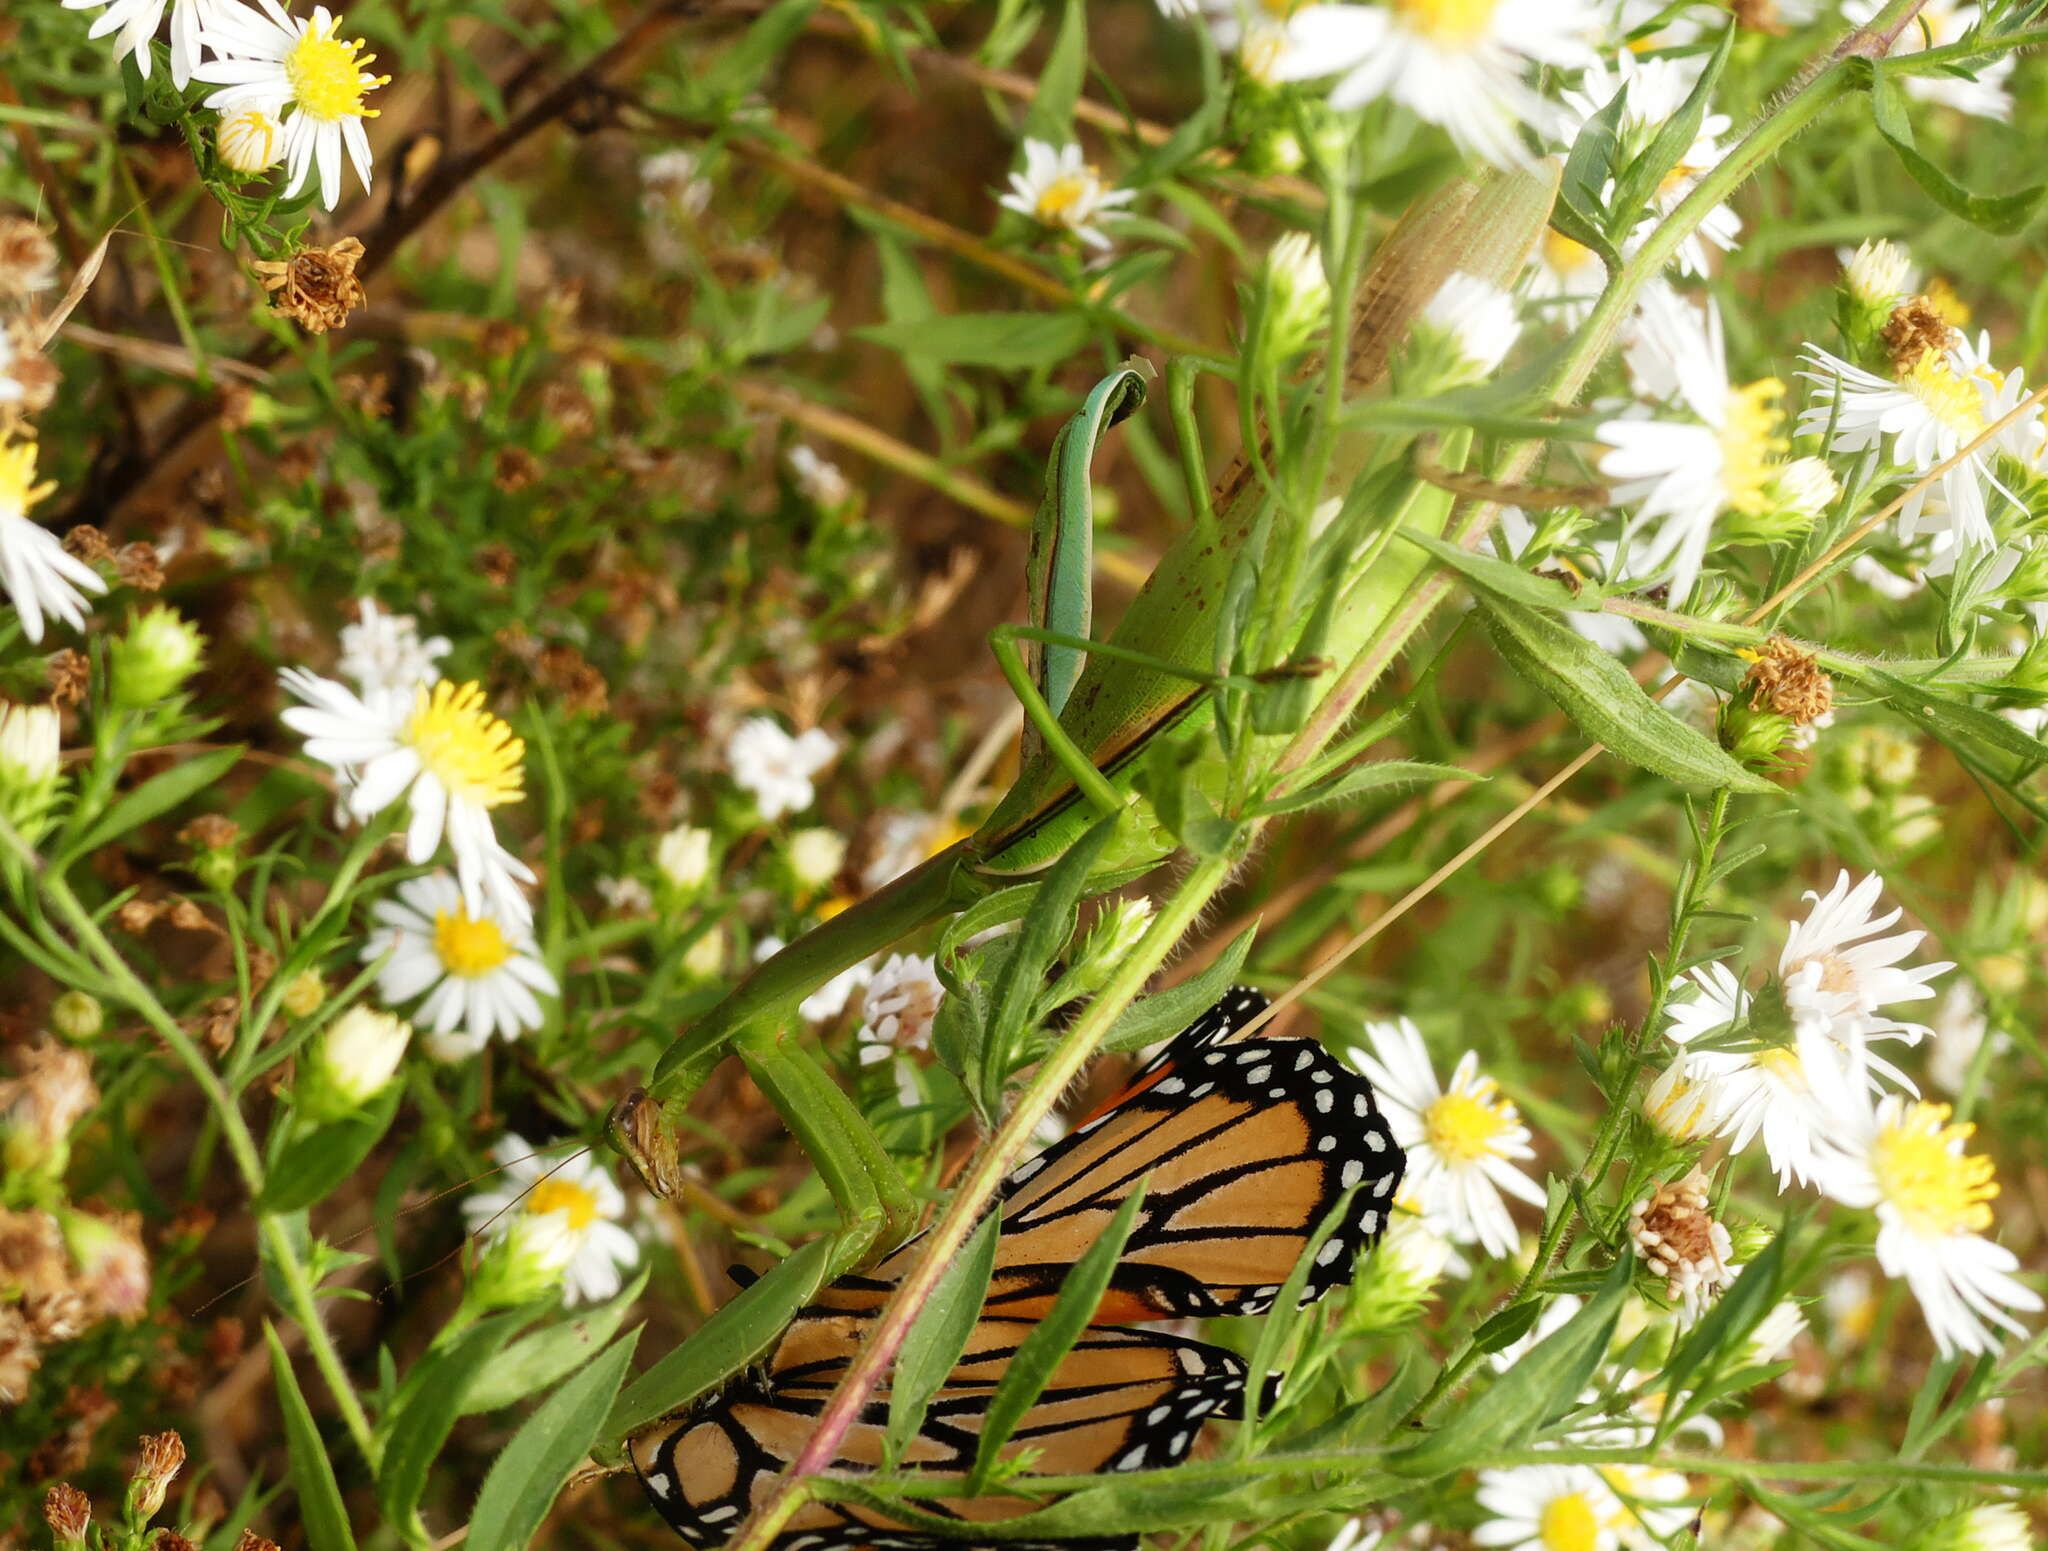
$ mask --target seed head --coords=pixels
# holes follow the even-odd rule
[[[359,239],[348,237],[328,247],[306,247],[285,261],[258,261],[254,267],[275,307],[313,333],[323,333],[345,324],[351,312],[366,301],[366,293],[355,273],[365,251]]]
[[[1649,1269],[1667,1279],[1667,1294],[1695,1317],[1706,1302],[1733,1281],[1732,1248],[1726,1228],[1714,1219],[1703,1173],[1696,1167],[1683,1178],[1663,1186],[1631,1209],[1630,1238]]]
[[[182,1467],[186,1457],[186,1449],[181,1437],[174,1430],[145,1436],[140,1439],[140,1455],[129,1485],[129,1502],[136,1518],[144,1522],[161,1508],[169,1485]]]
[[[43,1503],[44,1517],[59,1547],[66,1551],[83,1547],[91,1516],[91,1503],[85,1493],[67,1483],[57,1483],[49,1488]]]
[[[1806,652],[1784,637],[1772,636],[1764,642],[1743,681],[1755,708],[1775,713],[1803,726],[1825,716],[1832,707],[1832,681],[1811,653]]]
[[[1950,348],[1956,331],[1926,295],[1916,295],[1901,301],[1892,311],[1889,319],[1880,332],[1880,338],[1891,360],[1895,375],[1901,378],[1909,375],[1925,354],[1943,352]]]

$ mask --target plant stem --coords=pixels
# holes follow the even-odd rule
[[[764,1551],[794,1508],[796,1494],[809,1491],[805,1480],[829,1469],[872,1391],[893,1361],[912,1324],[963,1245],[1007,1172],[1029,1145],[1036,1126],[1090,1058],[1115,1021],[1228,878],[1236,858],[1224,854],[1199,861],[1104,988],[1047,1058],[993,1137],[970,1166],[947,1209],[926,1236],[921,1255],[887,1303],[863,1347],[829,1402],[803,1449],[766,1504],[731,1545],[733,1551]]]

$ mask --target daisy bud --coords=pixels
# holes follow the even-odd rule
[[[468,1291],[468,1300],[484,1309],[510,1307],[534,1301],[557,1290],[562,1273],[574,1258],[583,1235],[572,1223],[569,1211],[538,1213],[515,1209],[513,1220],[504,1233],[495,1239],[480,1263]]]
[[[1652,1082],[1643,1102],[1643,1115],[1659,1133],[1672,1140],[1682,1142],[1698,1140],[1710,1133],[1715,1123],[1710,1090],[1684,1075],[1684,1061],[1675,1061]]]
[[[130,618],[128,632],[110,647],[112,698],[114,705],[128,710],[154,707],[177,693],[200,664],[206,638],[168,606],[157,606]]]
[[[711,874],[712,834],[705,828],[680,824],[663,835],[657,844],[655,856],[657,866],[668,883],[682,895],[692,895],[704,886]]]
[[[285,1012],[293,1017],[302,1019],[308,1017],[325,1002],[326,990],[324,980],[317,970],[309,969],[300,972],[290,981],[282,995],[281,1004]]]
[[[717,980],[724,972],[727,950],[726,936],[722,928],[714,926],[700,936],[684,954],[680,966],[683,973],[691,983],[702,984]]]
[[[1899,245],[1884,239],[1864,242],[1844,266],[1836,317],[1845,335],[1862,351],[1871,351],[1893,310],[1915,290],[1915,270],[1907,251]]]
[[[409,1025],[392,1015],[356,1005],[342,1014],[327,1027],[315,1050],[298,1092],[302,1111],[315,1121],[332,1121],[353,1112],[381,1093],[390,1083],[413,1033]]]
[[[222,116],[215,130],[216,150],[222,164],[232,171],[245,176],[260,174],[276,164],[282,153],[282,127],[277,119],[262,107],[253,106]]]
[[[30,842],[40,837],[61,780],[59,716],[51,706],[21,706],[0,702],[0,814]]]
[[[1967,1510],[1937,1522],[1914,1539],[1912,1551],[2031,1551],[2034,1543],[2027,1515],[2015,1505],[2008,1503],[1992,1503]]]
[[[91,1503],[85,1493],[67,1483],[59,1483],[49,1488],[43,1506],[44,1517],[53,1535],[57,1551],[84,1551],[91,1515]]]
[[[1394,1330],[1412,1321],[1428,1303],[1437,1282],[1451,1262],[1456,1251],[1411,1200],[1397,1203],[1380,1245],[1364,1265],[1345,1317],[1346,1326],[1362,1333]]]
[[[104,1009],[97,999],[82,991],[72,990],[59,995],[51,1004],[48,1020],[53,1031],[69,1041],[82,1042],[96,1037],[104,1027]]]
[[[1489,281],[1460,271],[1451,275],[1423,308],[1415,324],[1410,348],[1409,375],[1424,379],[1407,385],[1410,391],[1420,391],[1426,386],[1439,389],[1478,382],[1494,373],[1519,336],[1521,327],[1511,294]]]
[[[1721,706],[1718,722],[1718,737],[1722,747],[1744,764],[1767,774],[1782,767],[1781,755],[1796,725],[1792,719],[1767,708],[1760,708],[1744,697],[1736,696]]]
[[[1262,271],[1266,289],[1269,338],[1276,354],[1293,354],[1308,343],[1329,313],[1330,288],[1316,243],[1308,233],[1296,231],[1281,237],[1268,252]]]
[[[798,830],[789,838],[787,858],[792,879],[802,893],[809,894],[825,889],[837,878],[844,864],[848,848],[847,841],[835,831],[820,827]]]
[[[1155,912],[1151,900],[1139,898],[1122,900],[1100,914],[1072,959],[1066,986],[1076,997],[1091,994],[1105,983],[1120,962],[1127,957],[1150,926]]]
[[[56,1180],[68,1164],[70,1132],[97,1101],[98,1094],[85,1053],[45,1037],[18,1054],[19,1075],[0,1083],[0,1155],[8,1172]]]
[[[127,1499],[130,1516],[134,1522],[145,1523],[162,1507],[169,1484],[181,1468],[186,1458],[186,1450],[179,1433],[168,1431],[163,1433],[143,1436],[140,1441],[140,1457],[128,1489]]]

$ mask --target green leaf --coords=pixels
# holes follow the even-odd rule
[[[1738,1360],[1737,1347],[1778,1302],[1783,1293],[1783,1271],[1791,1229],[1788,1223],[1742,1270],[1731,1285],[1675,1348],[1660,1377],[1673,1423],[1678,1420],[1677,1403],[1696,1372],[1713,1362],[1715,1371]]]
[[[460,1414],[469,1415],[501,1409],[554,1384],[601,1349],[610,1340],[645,1287],[650,1270],[645,1265],[617,1297],[582,1314],[578,1319],[557,1322],[512,1344],[488,1370],[474,1377],[462,1397]]]
[[[465,1413],[465,1397],[486,1366],[491,1364],[519,1324],[520,1316],[504,1315],[478,1323],[445,1349],[430,1352],[409,1372],[389,1418],[376,1486],[378,1503],[388,1521],[396,1525],[410,1524],[434,1463],[459,1417]]]
[[[983,1485],[1024,1414],[1033,1406],[1093,1318],[1140,1213],[1146,1186],[1142,1179],[1092,1245],[1084,1252],[1065,1279],[1051,1309],[1021,1340],[985,1410],[971,1480]]]
[[[1313,807],[1339,804],[1368,792],[1393,786],[1456,780],[1485,781],[1488,777],[1452,766],[1426,762],[1400,761],[1382,761],[1365,764],[1294,793],[1260,803],[1251,810],[1252,817],[1276,816]]]
[[[1000,1208],[986,1214],[963,1251],[950,1263],[904,1339],[891,1381],[884,1459],[900,1461],[910,1441],[922,1427],[928,1406],[966,1350],[987,1296],[1000,1230]]]
[[[1459,545],[1403,527],[1396,530],[1397,535],[1421,547],[1464,576],[1474,586],[1495,596],[1538,609],[1598,612],[1599,597],[1576,593],[1562,582],[1536,574],[1497,556],[1467,549]]]
[[[310,1551],[356,1551],[347,1515],[328,1454],[291,1367],[289,1358],[269,1321],[264,1322],[264,1334],[271,1358],[288,1451],[289,1472]]]
[[[1000,312],[957,314],[925,320],[881,323],[854,330],[856,336],[905,356],[940,364],[985,366],[1008,371],[1026,371],[1059,365],[1085,348],[1092,332],[1088,318],[1078,313]]]
[[[467,1551],[522,1551],[550,1508],[562,1483],[594,1445],[627,1371],[640,1330],[636,1326],[550,1396],[525,1423],[493,1464],[480,1491],[465,1544]]]
[[[1121,811],[1098,820],[1069,846],[1040,883],[1037,896],[1015,936],[1015,948],[1006,960],[992,990],[992,1023],[986,1053],[997,1069],[988,1074],[996,1086],[1007,1077],[1009,1056],[1020,1048],[1033,1023],[1046,970],[1065,947],[1074,928],[1079,901],[1086,890],[1094,864],[1116,832],[1123,817]],[[987,1082],[984,1091],[995,1091]]]
[[[107,807],[95,824],[66,850],[67,858],[87,854],[166,812],[219,782],[244,754],[242,746],[234,746],[196,756],[154,776]]]
[[[1478,598],[1501,656],[1553,700],[1582,730],[1623,759],[1679,784],[1727,788],[1750,793],[1773,793],[1777,788],[1743,766],[1709,739],[1658,706],[1616,659],[1549,616],[1488,593]]]
[[[1590,118],[1575,136],[1562,173],[1558,193],[1551,215],[1551,226],[1567,237],[1592,250],[1612,272],[1623,262],[1600,219],[1604,204],[1604,189],[1611,178],[1618,141],[1618,124],[1629,94],[1624,86]]]
[[[1987,748],[2014,755],[2031,765],[2048,762],[2048,744],[2028,734],[2005,718],[1988,709],[1941,697],[1934,691],[1873,667],[1866,672],[1867,681],[1881,690],[1886,700],[1900,713],[1951,749]]]
[[[361,1109],[341,1119],[318,1127],[286,1142],[267,1172],[265,1186],[255,1209],[266,1214],[281,1214],[313,1207],[353,1174],[389,1129],[404,1095],[403,1083],[394,1082]]]
[[[1082,88],[1087,62],[1085,7],[1081,0],[1066,0],[1055,40],[1039,75],[1037,90],[1021,125],[1022,135],[1057,146],[1072,140],[1073,113]]]
[[[1617,1261],[1598,1292],[1558,1330],[1536,1344],[1489,1385],[1449,1412],[1431,1436],[1386,1458],[1385,1469],[1420,1480],[1441,1477],[1525,1444],[1546,1420],[1573,1406],[1607,1348],[1623,1303],[1630,1291],[1632,1263],[1625,1257]]]
[[[713,1314],[697,1331],[635,1378],[621,1396],[603,1428],[606,1439],[616,1439],[704,1394],[766,1352],[821,1284],[836,1244],[825,1237],[804,1245]]]
[[[1119,1018],[1099,1047],[1103,1052],[1129,1051],[1169,1037],[1191,1024],[1221,998],[1224,992],[1238,980],[1257,931],[1256,924],[1241,931],[1209,967],[1183,983],[1133,1002]]]
[[[1616,233],[1628,233],[1664,180],[1696,142],[1711,94],[1727,62],[1739,28],[1731,18],[1714,51],[1679,110],[1661,126],[1653,140],[1617,179],[1611,213]]]
[[[1970,192],[1917,150],[1903,92],[1896,77],[1879,66],[1874,69],[1871,87],[1873,111],[1876,126],[1910,176],[1928,196],[1945,209],[1976,226],[2003,236],[2018,233],[2030,223],[2044,195],[2048,193],[2048,184],[2038,184],[1996,196]]]
[[[769,68],[779,61],[806,26],[819,0],[781,0],[764,11],[747,29],[736,44],[719,55],[706,67],[700,66],[694,85],[700,90],[719,97],[740,98],[758,89]]]

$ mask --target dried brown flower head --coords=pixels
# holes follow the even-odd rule
[[[60,1164],[71,1130],[99,1099],[88,1057],[81,1051],[46,1036],[17,1053],[18,1076],[0,1081],[0,1139],[4,1139],[4,1158],[9,1170],[27,1170],[54,1159]]]
[[[181,828],[177,838],[196,849],[217,850],[230,848],[238,842],[240,835],[239,825],[223,815],[207,814],[196,817]]]
[[[90,524],[79,524],[63,536],[62,544],[66,552],[88,564],[111,563],[114,557],[113,549],[100,529]]]
[[[1760,32],[1775,36],[1783,35],[1787,30],[1779,17],[1776,0],[1729,0],[1729,7],[1736,25],[1744,30]]]
[[[488,544],[479,549],[473,558],[480,574],[493,586],[501,588],[508,587],[517,575],[518,565],[516,556],[508,546],[501,544]]]
[[[1733,1280],[1732,1247],[1726,1228],[1714,1219],[1703,1173],[1696,1167],[1683,1178],[1663,1186],[1631,1208],[1630,1235],[1635,1248],[1651,1271],[1666,1278],[1668,1295],[1695,1312]]]
[[[268,1539],[249,1529],[244,1530],[233,1551],[282,1551],[277,1543]]]
[[[89,688],[90,660],[83,652],[73,649],[64,649],[52,655],[46,663],[46,679],[50,689],[52,703],[60,709],[83,703]]]
[[[58,1223],[47,1211],[16,1212],[0,1210],[0,1297],[30,1299],[58,1293],[71,1287],[72,1272]]]
[[[186,1458],[185,1444],[177,1431],[162,1432],[141,1437],[139,1458],[130,1482],[129,1499],[139,1518],[145,1521],[161,1508],[170,1483],[182,1467]]]
[[[1811,724],[1827,714],[1832,706],[1832,681],[1813,655],[1782,636],[1771,636],[1763,643],[1742,682],[1754,706],[1781,715],[1800,725]]]
[[[156,1531],[150,1545],[150,1551],[200,1551],[199,1545],[179,1532],[168,1528],[161,1528]]]
[[[7,331],[13,350],[5,373],[15,384],[18,391],[11,408],[20,414],[34,415],[47,408],[54,399],[60,376],[58,369],[36,346],[27,322],[20,321]]]
[[[90,1300],[74,1289],[65,1289],[24,1299],[20,1307],[38,1341],[47,1347],[77,1338],[97,1322]]]
[[[95,1213],[83,1220],[73,1219],[68,1231],[79,1267],[76,1284],[101,1316],[132,1322],[147,1311],[152,1284],[149,1258],[140,1236],[139,1213]]]
[[[588,436],[595,427],[596,421],[595,407],[587,393],[579,384],[558,381],[546,384],[541,391],[541,406],[543,414],[564,434],[571,437]]]
[[[57,273],[57,253],[47,234],[35,222],[19,217],[0,218],[0,294],[23,297],[54,285]]]
[[[235,1045],[239,1033],[241,1004],[239,998],[232,994],[225,994],[207,1001],[197,1022],[198,1031],[208,1047],[223,1055]]]
[[[493,482],[498,489],[507,493],[516,493],[530,487],[540,479],[542,470],[539,462],[532,453],[523,447],[510,445],[499,448],[495,458]]]
[[[529,330],[522,325],[505,319],[491,319],[484,324],[478,336],[479,346],[485,354],[495,357],[508,357],[523,347],[529,338]]]
[[[285,261],[257,261],[254,267],[275,307],[312,333],[323,333],[346,324],[349,314],[366,300],[366,293],[355,272],[365,252],[361,241],[350,236],[328,247],[305,247]]]
[[[555,643],[542,650],[535,665],[536,675],[544,685],[561,693],[567,708],[573,713],[602,714],[608,706],[608,688],[600,672],[573,646],[566,643]]]
[[[84,1492],[69,1484],[60,1482],[50,1487],[44,1498],[43,1511],[46,1522],[60,1544],[66,1541],[83,1542],[91,1517],[91,1502]]]
[[[161,559],[155,546],[145,541],[136,541],[122,547],[114,557],[118,579],[125,585],[140,591],[149,592],[160,591],[165,581]]]
[[[1891,359],[1895,375],[1902,377],[1911,371],[1924,354],[1948,350],[1954,335],[1953,327],[1927,295],[1915,295],[1898,304],[1879,335]]]
[[[40,1365],[40,1349],[27,1319],[19,1309],[12,1305],[0,1304],[0,1404],[11,1406],[20,1404],[27,1397],[35,1372]]]

